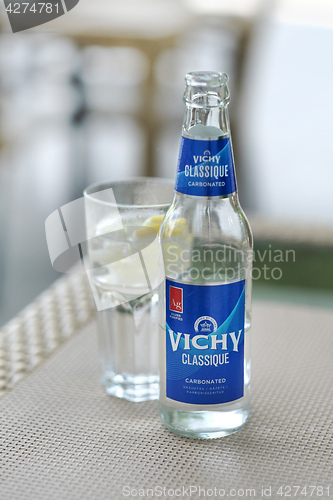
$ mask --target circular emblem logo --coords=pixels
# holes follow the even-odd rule
[[[194,325],[194,327],[195,331],[200,333],[207,334],[211,333],[216,331],[218,326],[217,323],[214,318],[207,316],[202,316],[197,319]]]

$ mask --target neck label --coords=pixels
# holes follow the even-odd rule
[[[182,137],[181,142],[175,188],[176,192],[196,196],[222,196],[234,193],[237,189],[231,142],[229,137],[213,140],[199,140]]]

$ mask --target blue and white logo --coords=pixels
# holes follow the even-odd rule
[[[216,331],[218,327],[217,323],[214,318],[213,318],[209,316],[201,316],[201,317],[197,319],[194,325],[194,330],[197,332],[202,332],[209,333],[214,332]]]

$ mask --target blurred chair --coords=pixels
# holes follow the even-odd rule
[[[8,320],[59,276],[51,267],[45,240],[44,223],[47,216],[54,210],[82,193],[84,177],[79,160],[77,131],[72,125],[74,116],[79,105],[79,96],[73,84],[73,77],[79,62],[78,52],[72,41],[52,35],[36,34],[32,35],[18,34],[0,36],[0,105],[1,127],[0,172],[1,227],[0,250],[1,257],[0,264],[0,323]]]
[[[100,181],[108,178],[116,179],[144,175],[147,169],[146,162],[147,135],[142,116],[145,112],[145,87],[149,71],[149,61],[143,52],[134,47],[112,47],[90,46],[82,49],[82,79],[85,98],[86,115],[83,124],[83,128],[86,169],[86,180],[87,184]]]

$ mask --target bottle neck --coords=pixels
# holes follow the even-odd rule
[[[206,197],[228,197],[237,192],[237,188],[230,132],[228,111],[226,106],[203,106],[203,101],[206,96],[200,97],[199,102],[187,104],[185,112],[175,188],[176,192],[191,196]]]
[[[217,138],[230,136],[230,128],[229,115],[227,106],[215,106],[211,107],[207,106],[201,106],[193,105],[193,103],[186,103],[186,110],[184,116],[182,131],[185,137],[191,137],[194,139],[199,139],[204,138],[212,140]],[[207,96],[203,96],[202,100],[205,101]]]

